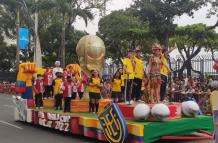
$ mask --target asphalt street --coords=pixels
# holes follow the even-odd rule
[[[25,143],[29,142],[34,143],[99,143],[99,141],[89,139],[82,136],[76,136],[69,134],[63,133],[42,127],[36,126],[29,124],[21,122],[14,121],[14,114],[12,98],[10,95],[0,94],[0,143]]]

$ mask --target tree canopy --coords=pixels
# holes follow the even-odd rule
[[[100,37],[102,37],[105,42],[107,50],[107,57],[111,57],[114,61],[119,60],[126,55],[126,51],[129,49],[133,49],[137,46],[141,46],[143,48],[142,50],[144,53],[150,49],[148,45],[150,45],[151,41],[153,40],[151,36],[150,35],[150,30],[147,22],[144,22],[139,19],[140,18],[135,16],[130,12],[132,11],[127,11],[121,10],[119,11],[114,11],[110,14],[100,19],[99,24],[99,33]]]
[[[187,69],[187,75],[190,76],[191,76],[191,71],[193,71],[199,73],[201,73],[199,71],[195,71],[192,66],[191,60],[196,56],[199,54],[203,47],[204,48],[209,48],[214,45],[217,44],[218,40],[218,35],[213,29],[209,29],[209,27],[204,24],[196,24],[192,25],[177,27],[175,31],[175,36],[171,37],[170,40],[171,44],[175,43],[177,44],[178,50],[182,58],[183,64],[181,68],[178,72],[181,77],[184,70],[185,69]]]
[[[20,26],[26,26],[30,29],[31,33],[31,49],[34,48],[35,31],[34,26],[34,14],[36,11],[39,15],[38,25],[39,23],[38,32],[38,36],[41,41],[43,58],[43,62],[44,66],[52,66],[56,59],[62,60],[63,66],[67,63],[72,62],[73,59],[74,61],[76,56],[75,50],[77,41],[84,35],[88,33],[80,31],[74,29],[73,24],[76,21],[77,17],[81,17],[87,25],[89,20],[93,19],[95,12],[103,12],[105,8],[105,5],[108,0],[51,0],[41,0],[37,1],[33,0],[0,0],[0,21],[1,25],[0,29],[3,35],[11,39],[15,40],[17,35],[16,30],[16,22],[19,22]],[[27,59],[32,61],[33,55],[33,51],[25,52],[23,50],[20,56],[25,55],[32,56]],[[21,59],[25,61],[26,57]]]
[[[141,17],[142,20],[150,22],[149,23],[149,25],[152,33],[154,34],[161,44],[168,48],[168,42],[169,38],[173,33],[175,30],[177,25],[173,23],[174,20],[176,16],[180,16],[184,14],[189,14],[187,15],[192,16],[194,11],[197,10],[208,3],[204,0],[135,0],[133,5],[132,8],[135,12],[136,15]]]

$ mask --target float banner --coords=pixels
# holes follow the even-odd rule
[[[126,138],[128,134],[127,126],[124,118],[121,111],[120,110],[118,106],[118,105],[113,103],[113,104],[106,108],[104,112],[99,115],[98,118],[102,127],[104,133],[107,139],[110,143],[124,143]]]
[[[28,28],[22,27],[23,28],[19,28],[19,34],[18,32],[19,36],[18,34],[19,40],[18,44],[19,42],[19,45],[20,49],[25,50],[27,50],[29,45],[30,40],[29,36],[30,38],[29,29]]]
[[[63,115],[55,113],[44,112],[40,111],[34,111],[34,124],[36,124],[46,127],[58,130],[65,132],[70,132],[70,126],[71,116],[67,115]]]

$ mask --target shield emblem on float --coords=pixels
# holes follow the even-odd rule
[[[118,105],[113,103],[104,110],[104,112],[99,115],[98,118],[102,127],[104,133],[107,139],[110,143],[124,143],[126,138],[128,134],[127,126],[124,118],[121,111],[120,110],[118,106]]]

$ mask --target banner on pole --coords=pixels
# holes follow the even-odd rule
[[[20,28],[19,29],[19,34],[18,32],[19,36],[18,34],[19,40],[19,45],[20,49],[25,50],[27,50],[29,45],[30,40],[29,36],[30,38],[29,29],[28,28],[22,27]]]

